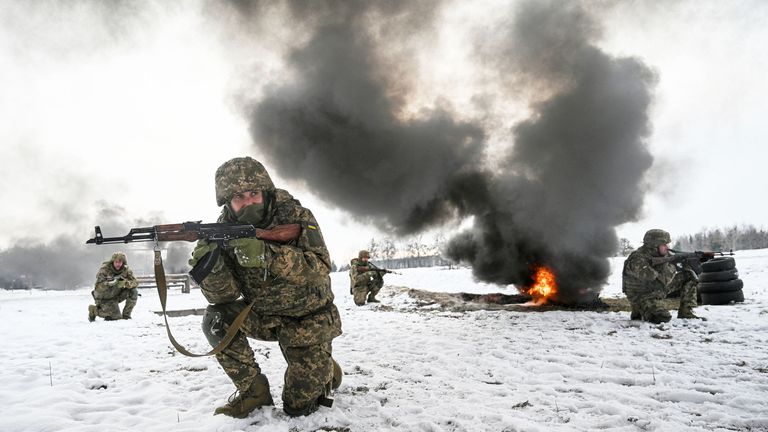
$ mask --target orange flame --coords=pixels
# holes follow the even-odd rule
[[[534,302],[537,306],[545,303],[557,293],[557,285],[555,275],[550,269],[544,266],[537,267],[533,279],[534,281],[533,285],[528,288],[526,292],[533,297]]]

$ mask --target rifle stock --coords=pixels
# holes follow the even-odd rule
[[[285,224],[283,225],[278,225],[270,229],[255,229],[255,234],[257,238],[267,241],[282,243],[288,243],[297,239],[301,233],[301,224]]]

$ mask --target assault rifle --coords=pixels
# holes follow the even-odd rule
[[[189,241],[204,240],[223,244],[232,239],[253,237],[266,241],[281,243],[288,243],[298,239],[302,228],[300,224],[291,224],[279,225],[269,229],[260,229],[248,224],[220,223],[202,223],[198,221],[135,228],[131,229],[127,235],[122,237],[103,237],[100,227],[96,225],[94,238],[87,240],[86,244],[106,244],[140,242],[154,242],[154,259],[155,279],[168,337],[173,346],[184,355],[195,357],[217,354],[227,347],[252,309],[253,303],[244,308],[236,318],[218,345],[206,354],[195,354],[190,352],[175,340],[168,324],[166,310],[167,293],[166,278],[158,241]],[[218,260],[222,248],[216,248],[205,256],[189,273],[198,284],[211,270]]]
[[[373,268],[372,268],[368,271],[372,271],[377,272],[381,274],[387,274],[391,273],[392,274],[396,274],[401,275],[401,273],[387,269]]]
[[[712,259],[716,256],[731,256],[735,255],[732,251],[728,252],[716,251],[718,252],[707,252],[701,251],[685,252],[669,249],[672,254],[664,257],[655,257],[651,258],[652,265],[658,265],[664,263],[680,264],[693,270],[696,274],[700,274],[702,271],[701,263],[706,262]]]
[[[120,237],[103,237],[100,227],[96,225],[94,238],[87,240],[85,244],[107,244],[141,242],[179,241],[190,241],[205,240],[209,242],[225,242],[232,239],[253,237],[272,242],[287,243],[298,238],[301,230],[300,224],[291,224],[279,225],[269,229],[261,229],[249,224],[225,223],[202,223],[198,221],[173,224],[157,225],[149,227],[132,228],[127,235]]]
[[[388,269],[379,268],[374,265],[375,264],[369,263],[368,262],[369,270],[370,271],[374,271],[378,273],[380,274],[378,275],[388,274],[388,273],[401,275],[402,274]]]
[[[120,237],[103,237],[100,227],[96,225],[94,238],[87,240],[85,244],[109,244],[139,242],[154,242],[156,251],[158,242],[173,241],[190,241],[205,240],[209,242],[217,242],[223,244],[230,240],[241,238],[256,238],[266,241],[281,243],[288,243],[298,238],[301,232],[301,224],[292,224],[278,225],[269,229],[261,229],[249,224],[225,223],[202,223],[198,221],[173,224],[157,225],[149,227],[132,228],[127,235]],[[220,256],[220,249],[218,248],[206,255],[200,263],[193,268],[189,273],[198,284],[208,275]]]

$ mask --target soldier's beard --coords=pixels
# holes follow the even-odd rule
[[[265,207],[264,203],[258,203],[249,205],[242,208],[238,211],[234,213],[235,217],[238,222],[250,224],[255,226],[259,225],[262,221],[264,217],[264,211]]]

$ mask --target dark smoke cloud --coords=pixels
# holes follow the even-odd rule
[[[599,33],[588,15],[574,4],[564,8],[562,3],[531,2],[524,5],[511,24],[512,32],[504,52],[515,52],[500,66],[520,72],[524,81],[536,82],[538,88],[551,89],[553,96],[533,106],[534,112],[530,119],[514,126],[514,146],[506,160],[505,172],[493,179],[490,195],[494,211],[476,219],[474,229],[454,239],[449,246],[449,254],[454,258],[471,262],[476,276],[483,280],[501,283],[529,283],[530,264],[546,264],[555,270],[562,290],[561,301],[575,301],[596,296],[610,272],[606,258],[614,253],[617,242],[614,226],[636,219],[643,202],[642,180],[653,161],[644,141],[650,132],[648,112],[652,100],[651,89],[656,80],[653,72],[636,59],[614,58],[595,48],[593,38]]]
[[[100,265],[109,259],[115,251],[125,251],[130,266],[136,274],[152,274],[152,259],[150,243],[130,245],[86,245],[85,241],[94,235],[92,229],[83,229],[73,228],[72,232],[59,235],[51,241],[46,243],[33,239],[19,239],[14,246],[0,252],[0,288],[30,288],[37,287],[58,290],[72,289],[93,284]],[[147,226],[162,223],[162,215],[151,215],[145,219],[125,219],[125,208],[100,202],[101,207],[96,218],[96,223],[101,226],[104,236],[111,237],[125,235],[132,227]],[[164,245],[167,249],[165,263],[166,273],[188,272],[187,260],[190,256],[191,246],[187,243],[169,243]],[[81,226],[73,223],[73,227]]]
[[[329,2],[326,7],[338,6],[339,11],[325,22],[320,23],[307,43],[289,54],[288,63],[297,76],[294,82],[267,89],[264,98],[251,109],[251,130],[262,156],[284,176],[296,175],[324,198],[366,220],[382,222],[401,233],[409,233],[453,216],[447,204],[453,186],[462,184],[458,179],[474,171],[482,154],[483,131],[475,125],[459,121],[446,109],[425,110],[415,118],[402,118],[401,83],[390,81],[387,71],[399,71],[403,65],[388,64],[366,25],[368,13],[378,14],[391,34],[414,34],[414,28],[431,27],[434,10],[424,15],[424,8],[407,8],[394,4],[382,9],[368,10],[365,3]]]
[[[370,28],[378,25],[360,3],[355,10],[345,9],[344,21],[318,22],[307,43],[289,53],[288,64],[295,77],[290,83],[275,85],[250,109],[252,134],[262,156],[284,177],[305,181],[320,196],[365,220],[391,225],[400,233],[414,232],[459,216],[474,215],[474,227],[451,240],[447,252],[452,258],[471,263],[475,276],[484,281],[522,286],[530,283],[534,265],[547,265],[555,271],[561,288],[560,300],[567,302],[591,300],[597,295],[609,272],[607,257],[613,254],[617,243],[614,227],[635,219],[643,201],[642,179],[653,161],[644,142],[650,131],[648,112],[655,75],[637,59],[611,57],[595,46],[601,28],[578,3],[532,2],[521,4],[513,18],[492,34],[504,36],[496,41],[484,34],[477,50],[479,62],[496,68],[499,86],[510,98],[522,93],[532,101],[530,119],[513,126],[511,151],[494,162],[493,171],[483,165],[484,138],[489,134],[478,124],[461,121],[448,109],[426,110],[413,119],[401,117],[405,84],[388,72],[397,69],[381,47],[397,43],[399,39],[373,37]],[[431,29],[437,7],[423,15],[424,25],[402,28],[401,39],[413,39],[415,29]],[[401,17],[411,12],[407,5],[387,11]]]

